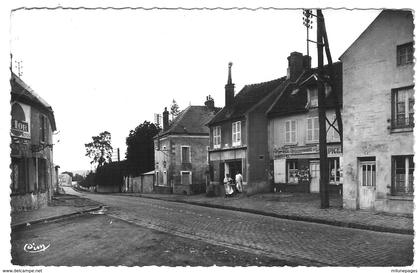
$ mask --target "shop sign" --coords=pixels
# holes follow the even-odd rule
[[[30,110],[31,110],[30,106],[18,102],[14,102],[13,104],[12,102],[12,109],[11,132],[11,136],[20,138],[29,139],[31,138],[30,129]]]
[[[282,158],[287,158],[291,156],[292,155],[313,154],[318,154],[319,152],[319,145],[313,145],[309,146],[286,147],[274,148],[273,151],[274,157],[275,159]],[[342,153],[340,145],[336,145],[332,146],[327,146],[327,154],[329,155],[336,154],[340,154]]]

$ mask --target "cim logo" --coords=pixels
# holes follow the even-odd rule
[[[49,248],[50,246],[50,244],[49,243],[46,247],[44,244],[37,245],[34,243],[30,244],[25,244],[23,249],[25,252],[34,253],[42,252]]]

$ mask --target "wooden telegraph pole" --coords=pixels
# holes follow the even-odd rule
[[[321,9],[317,9],[317,46],[318,68],[317,72],[318,76],[317,88],[318,90],[318,109],[319,131],[319,146],[320,168],[320,188],[321,208],[329,208],[328,182],[328,163],[327,152],[326,133],[326,129],[325,98],[325,88],[323,79],[324,77],[324,62],[323,49],[324,45],[323,40],[323,17]]]
[[[317,9],[316,15],[312,14],[311,10],[303,10],[303,23],[307,30],[307,53],[309,53],[308,42],[317,43],[317,49],[318,64],[317,75],[318,103],[319,135],[319,147],[320,169],[320,188],[321,208],[329,208],[329,198],[328,191],[329,175],[326,136],[327,132],[326,127],[326,121],[329,125],[329,129],[333,129],[339,133],[340,139],[341,151],[343,151],[343,128],[341,116],[340,102],[339,102],[337,90],[339,88],[336,84],[332,61],[324,19],[321,9]],[[325,83],[328,83],[331,87],[331,95],[334,102],[336,120],[331,122],[326,118],[325,107]],[[317,41],[309,40],[309,36],[308,32],[311,27],[312,21],[310,20],[313,16],[317,18]],[[324,71],[324,46],[328,63],[327,72]]]

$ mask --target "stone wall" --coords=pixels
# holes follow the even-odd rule
[[[19,211],[24,211],[37,209],[48,206],[49,196],[49,192],[44,192],[46,193],[32,193],[21,195],[15,195],[11,196],[11,210],[12,212]]]

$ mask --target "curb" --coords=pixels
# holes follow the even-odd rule
[[[245,208],[241,208],[229,206],[214,204],[203,203],[191,201],[179,200],[174,200],[156,197],[147,196],[141,195],[129,195],[135,197],[140,197],[150,199],[161,200],[171,202],[182,203],[200,206],[220,209],[237,211],[250,213],[273,217],[283,219],[323,224],[342,227],[358,229],[382,232],[410,235],[415,235],[413,230],[394,228],[374,225],[369,225],[357,223],[352,223],[325,219],[315,218],[303,216],[280,214]]]
[[[99,210],[103,207],[102,205],[93,208],[79,211],[67,214],[57,215],[59,216],[54,216],[46,218],[39,219],[27,222],[14,224],[11,225],[11,229],[14,230],[20,229],[27,226],[29,224],[31,225],[43,222],[50,221],[59,220],[70,217],[74,216],[79,215],[90,212]]]

